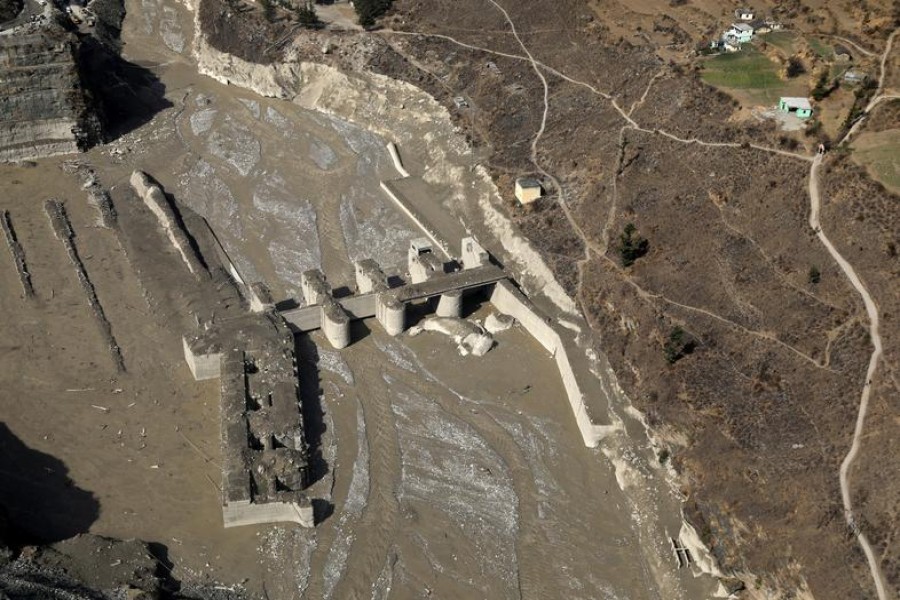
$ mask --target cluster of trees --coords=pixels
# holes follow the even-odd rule
[[[692,353],[696,347],[696,341],[680,327],[677,326],[672,329],[664,346],[664,355],[668,364],[673,364],[685,356]]]
[[[391,6],[392,0],[354,0],[354,6],[361,26],[367,29],[373,27],[376,19],[386,13]]]
[[[635,261],[646,254],[649,248],[649,244],[648,240],[639,235],[633,223],[628,223],[620,237],[620,242],[618,246],[618,251],[624,267],[628,267],[634,264]]]
[[[295,5],[288,4],[285,0],[259,0],[266,20],[270,22],[274,21],[277,15],[276,7],[278,6],[293,13],[294,17],[302,26],[312,29],[320,27],[321,25],[311,0],[304,0]]]

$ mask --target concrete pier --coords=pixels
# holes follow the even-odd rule
[[[467,270],[483,266],[489,264],[490,260],[490,254],[472,237],[467,237],[462,239],[461,246],[461,261],[463,269]]]
[[[373,293],[379,293],[388,290],[387,277],[382,270],[378,263],[372,259],[364,259],[354,263],[357,292],[361,294]]]
[[[326,279],[323,273],[317,269],[312,269],[301,273],[301,290],[305,301],[307,305],[311,305],[322,304],[326,297],[330,296],[330,290],[328,287]]]
[[[393,294],[387,292],[378,295],[376,302],[376,317],[379,322],[387,333],[392,336],[397,336],[405,331],[405,303],[401,301]]]
[[[459,318],[462,313],[462,290],[451,290],[441,295],[438,300],[436,311],[436,315],[440,317],[452,317]]]
[[[332,298],[331,301],[326,303],[322,307],[322,329],[324,334],[333,347],[337,349],[342,349],[346,347],[350,344],[350,319],[346,312]]]
[[[345,310],[334,298],[323,273],[319,270],[315,269],[304,272],[301,276],[301,289],[307,304],[312,308],[319,307],[320,315],[320,325],[326,337],[335,349],[341,349],[347,347],[350,342],[350,317]]]

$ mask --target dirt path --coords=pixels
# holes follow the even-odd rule
[[[839,475],[842,498],[846,521],[866,556],[876,588],[879,600],[889,600],[878,560],[866,536],[858,527],[853,511],[849,481],[849,471],[857,457],[867,412],[872,383],[882,352],[882,341],[879,331],[879,313],[877,305],[852,266],[837,250],[825,234],[820,223],[820,195],[818,181],[818,172],[822,159],[822,155],[815,157],[810,171],[809,180],[810,212],[809,223],[819,239],[843,271],[850,283],[862,297],[870,323],[869,331],[873,347],[860,400],[860,404],[851,446],[840,467]]]
[[[844,145],[862,125],[872,110],[882,101],[886,99],[895,99],[900,98],[900,95],[883,93],[886,75],[887,61],[892,50],[894,39],[900,29],[895,29],[888,38],[885,50],[880,61],[880,68],[878,84],[876,91],[872,98],[863,111],[863,113],[856,121],[837,145]]]

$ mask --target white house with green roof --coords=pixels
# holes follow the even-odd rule
[[[810,118],[812,115],[813,109],[808,99],[801,97],[781,97],[779,102],[778,109],[783,112],[796,114],[795,115],[800,118]]]

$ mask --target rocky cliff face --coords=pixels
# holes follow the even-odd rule
[[[78,63],[79,42],[76,37],[54,22],[37,32],[26,34],[12,34],[0,37],[0,160],[13,161],[76,152],[98,141],[101,136],[100,122],[92,106],[79,72]]]

